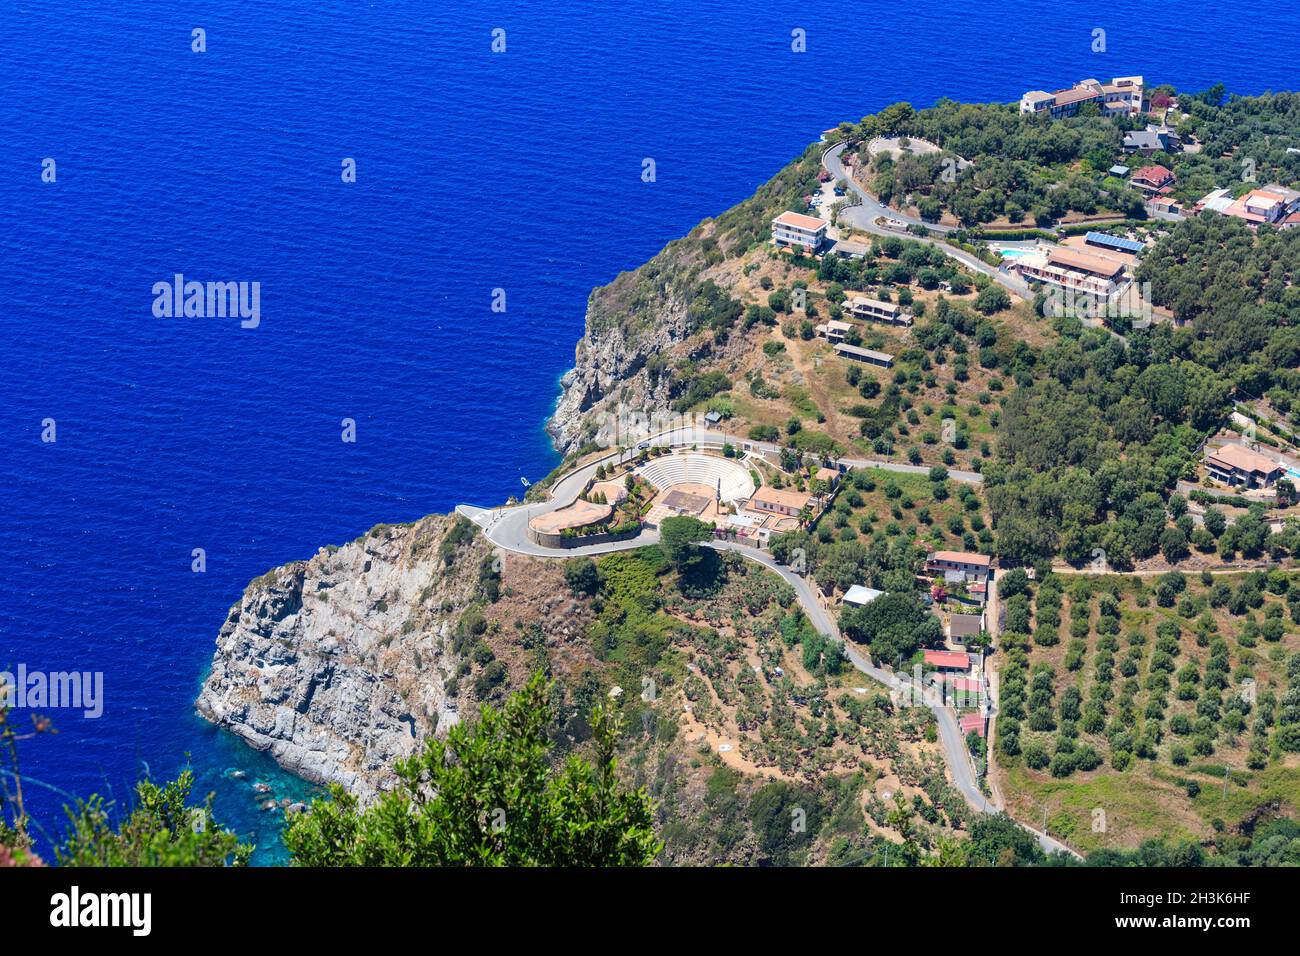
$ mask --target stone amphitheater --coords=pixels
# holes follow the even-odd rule
[[[636,469],[636,473],[660,492],[646,517],[647,524],[657,526],[663,518],[675,515],[688,515],[714,521],[718,516],[716,498],[727,504],[738,505],[748,500],[755,492],[753,479],[745,466],[733,460],[696,452],[681,452],[654,459]]]
[[[675,485],[686,484],[704,485],[716,491],[720,487],[720,497],[725,502],[732,503],[747,500],[753,495],[755,488],[750,472],[744,465],[734,460],[695,452],[673,454],[652,460],[637,469],[637,473],[659,490],[667,490]]]

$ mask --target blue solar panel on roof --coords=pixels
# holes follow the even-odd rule
[[[1127,238],[1117,237],[1098,232],[1088,232],[1085,237],[1086,242],[1099,245],[1103,245],[1129,252],[1141,252],[1144,248],[1144,244]]]

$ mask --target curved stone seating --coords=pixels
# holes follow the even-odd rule
[[[754,484],[747,468],[733,460],[697,453],[669,455],[653,459],[636,469],[637,473],[658,490],[663,490],[676,485],[687,483],[703,485],[713,489],[721,488],[722,501],[733,502],[747,499],[754,494]]]

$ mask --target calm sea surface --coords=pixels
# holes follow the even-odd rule
[[[557,463],[542,430],[581,332],[589,289],[638,264],[699,221],[742,200],[825,128],[899,100],[1014,100],[1024,90],[1131,72],[1193,90],[1221,81],[1242,94],[1295,86],[1293,59],[1230,40],[1223,4],[1189,3],[1161,7],[1156,20],[1116,11],[1103,20],[1095,3],[935,3],[645,2],[626,14],[595,4],[548,10],[534,4],[202,2],[188,4],[17,0],[0,15],[0,536],[0,667],[104,672],[106,707],[98,720],[57,711],[58,734],[23,746],[29,808],[50,837],[62,832],[62,803],[97,790],[125,801],[140,775],[169,776],[189,761],[223,819],[259,843],[259,862],[276,861],[278,815],[259,811],[251,782],[267,781],[279,797],[308,791],[257,754],[194,717],[192,705],[227,610],[253,576],[384,523],[408,520],[464,502],[498,503]],[[261,327],[246,331],[235,318],[154,318],[152,287],[179,272],[192,279],[260,282]],[[1253,6],[1251,22],[1289,22],[1293,6],[1266,2]],[[639,181],[643,158],[656,160],[658,182]],[[342,418],[357,422],[357,443],[340,441]],[[192,28],[206,30],[207,52],[191,52]],[[192,549],[206,550],[207,572],[191,572]],[[490,52],[493,29],[505,29],[506,53]],[[1106,29],[1106,53],[1091,52],[1093,29]],[[339,166],[353,157],[358,181],[342,183]],[[807,53],[790,51],[794,29],[806,30]],[[507,291],[506,313],[489,309],[495,288]],[[56,421],[57,442],[41,442],[42,420]],[[45,158],[56,161],[57,182],[40,181]]]

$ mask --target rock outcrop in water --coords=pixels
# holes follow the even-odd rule
[[[450,516],[433,516],[407,526],[381,526],[343,547],[322,549],[313,558],[279,567],[250,584],[219,632],[212,668],[196,704],[201,715],[275,758],[285,769],[316,783],[336,782],[367,800],[392,784],[392,762],[413,752],[423,739],[458,720],[458,705],[447,689],[461,660],[451,645],[455,621],[479,593],[481,560],[489,548],[480,536]]]

